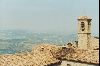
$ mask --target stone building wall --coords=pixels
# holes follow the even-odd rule
[[[60,66],[98,66],[100,65],[92,64],[82,63],[71,61],[69,61],[63,60]]]
[[[90,45],[91,47],[90,42],[91,35],[83,34],[78,34],[78,47],[81,49],[90,49]]]
[[[78,48],[83,49],[91,49],[90,41],[91,37],[91,20],[93,19],[86,17],[88,16],[80,16],[78,19],[78,25],[77,29],[78,35]]]
[[[91,38],[91,43],[92,49],[99,49],[99,39],[92,37]]]

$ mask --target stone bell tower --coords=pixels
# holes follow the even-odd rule
[[[90,45],[91,35],[91,21],[92,19],[86,16],[80,16],[78,19],[78,48],[83,49],[91,49],[91,43]]]

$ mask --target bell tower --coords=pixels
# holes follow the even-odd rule
[[[83,49],[90,49],[91,47],[90,41],[91,39],[91,21],[92,19],[86,16],[80,16],[78,19],[78,48]]]

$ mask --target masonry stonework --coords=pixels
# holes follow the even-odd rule
[[[91,36],[91,20],[93,19],[91,19],[86,16],[80,16],[78,19],[78,48],[83,49],[91,49],[91,42],[90,44]]]

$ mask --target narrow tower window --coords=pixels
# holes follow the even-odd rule
[[[82,28],[85,27],[84,22],[81,22],[81,26]]]
[[[84,22],[81,22],[81,27],[83,32],[85,30],[85,26]]]

